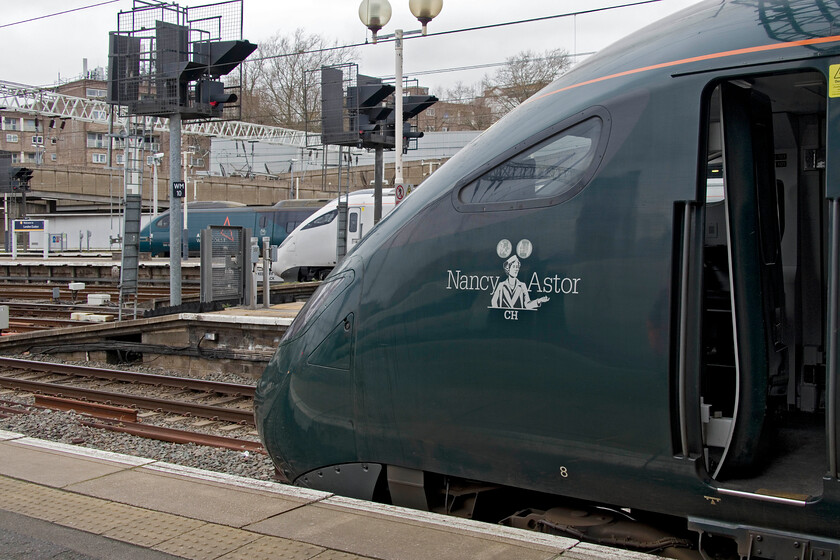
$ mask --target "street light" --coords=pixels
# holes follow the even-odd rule
[[[395,41],[395,139],[395,188],[403,184],[403,37],[404,33],[402,29],[396,29],[393,37]],[[363,24],[370,29],[373,34],[373,42],[376,43],[376,33],[390,20],[391,8],[388,0],[363,0],[359,8],[359,15]],[[419,34],[426,35],[427,24],[442,11],[443,0],[409,0],[409,7],[412,13],[422,23],[422,31],[407,31],[405,34]],[[378,214],[375,207],[375,216]]]
[[[412,14],[422,23],[422,34],[427,35],[427,24],[441,12],[443,3],[443,0],[409,0],[409,7]]]
[[[373,43],[377,43],[377,32],[390,21],[392,10],[388,0],[363,0],[359,7],[359,16],[361,21],[367,28],[371,30],[373,36],[372,39]]]

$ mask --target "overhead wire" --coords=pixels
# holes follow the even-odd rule
[[[14,22],[4,24],[0,24],[0,28],[3,28],[44,19],[61,15],[63,15],[100,6],[119,2],[125,0],[107,0],[98,3],[79,7],[49,14],[46,14]]]
[[[640,0],[635,2],[558,14],[505,22],[441,31],[429,33],[422,37],[432,37],[472,31],[482,30],[514,25],[544,21],[566,17],[572,17],[580,15],[586,15],[611,10],[660,2],[664,0]],[[272,55],[247,59],[243,63],[253,63],[262,61],[323,52],[360,47],[376,44],[386,43],[396,41],[391,37],[382,37],[375,44],[367,40],[363,42],[344,45],[337,45],[330,47],[325,47],[317,49]],[[404,35],[403,40],[420,38],[420,35]]]

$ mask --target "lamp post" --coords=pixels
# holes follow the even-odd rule
[[[395,155],[395,189],[403,184],[403,52],[403,34],[427,34],[427,24],[442,11],[443,0],[409,0],[409,8],[412,13],[422,24],[422,30],[405,32],[401,29],[397,29],[393,36],[382,36],[388,38],[393,37],[395,41]],[[391,15],[391,8],[388,0],[362,0],[359,9],[359,17],[363,24],[370,29],[373,35],[373,42],[377,43],[377,32],[389,22]],[[381,209],[381,193],[377,193],[376,203]],[[375,209],[375,216],[381,215],[381,210]]]

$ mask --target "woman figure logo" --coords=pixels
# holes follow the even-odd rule
[[[531,255],[533,247],[530,241],[526,239],[521,240],[516,247],[516,254],[511,256],[512,244],[506,238],[497,243],[497,255],[501,258],[506,259],[503,265],[504,270],[508,278],[498,284],[492,295],[491,302],[491,308],[497,308],[513,310],[505,312],[505,319],[518,320],[517,314],[518,310],[535,310],[543,303],[549,301],[548,297],[544,296],[531,301],[529,292],[524,282],[517,279],[521,266],[520,259],[526,259]]]

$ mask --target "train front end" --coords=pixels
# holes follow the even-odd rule
[[[287,331],[258,385],[255,406],[255,416],[261,437],[278,470],[291,482],[301,485],[338,491],[344,494],[370,498],[350,488],[334,488],[328,483],[309,483],[307,476],[325,477],[324,472],[314,472],[326,465],[332,466],[330,472],[340,471],[340,465],[355,463],[357,458],[354,435],[354,407],[351,369],[353,361],[355,331],[353,307],[359,295],[356,267],[358,260],[350,258],[323,283],[303,308]]]

